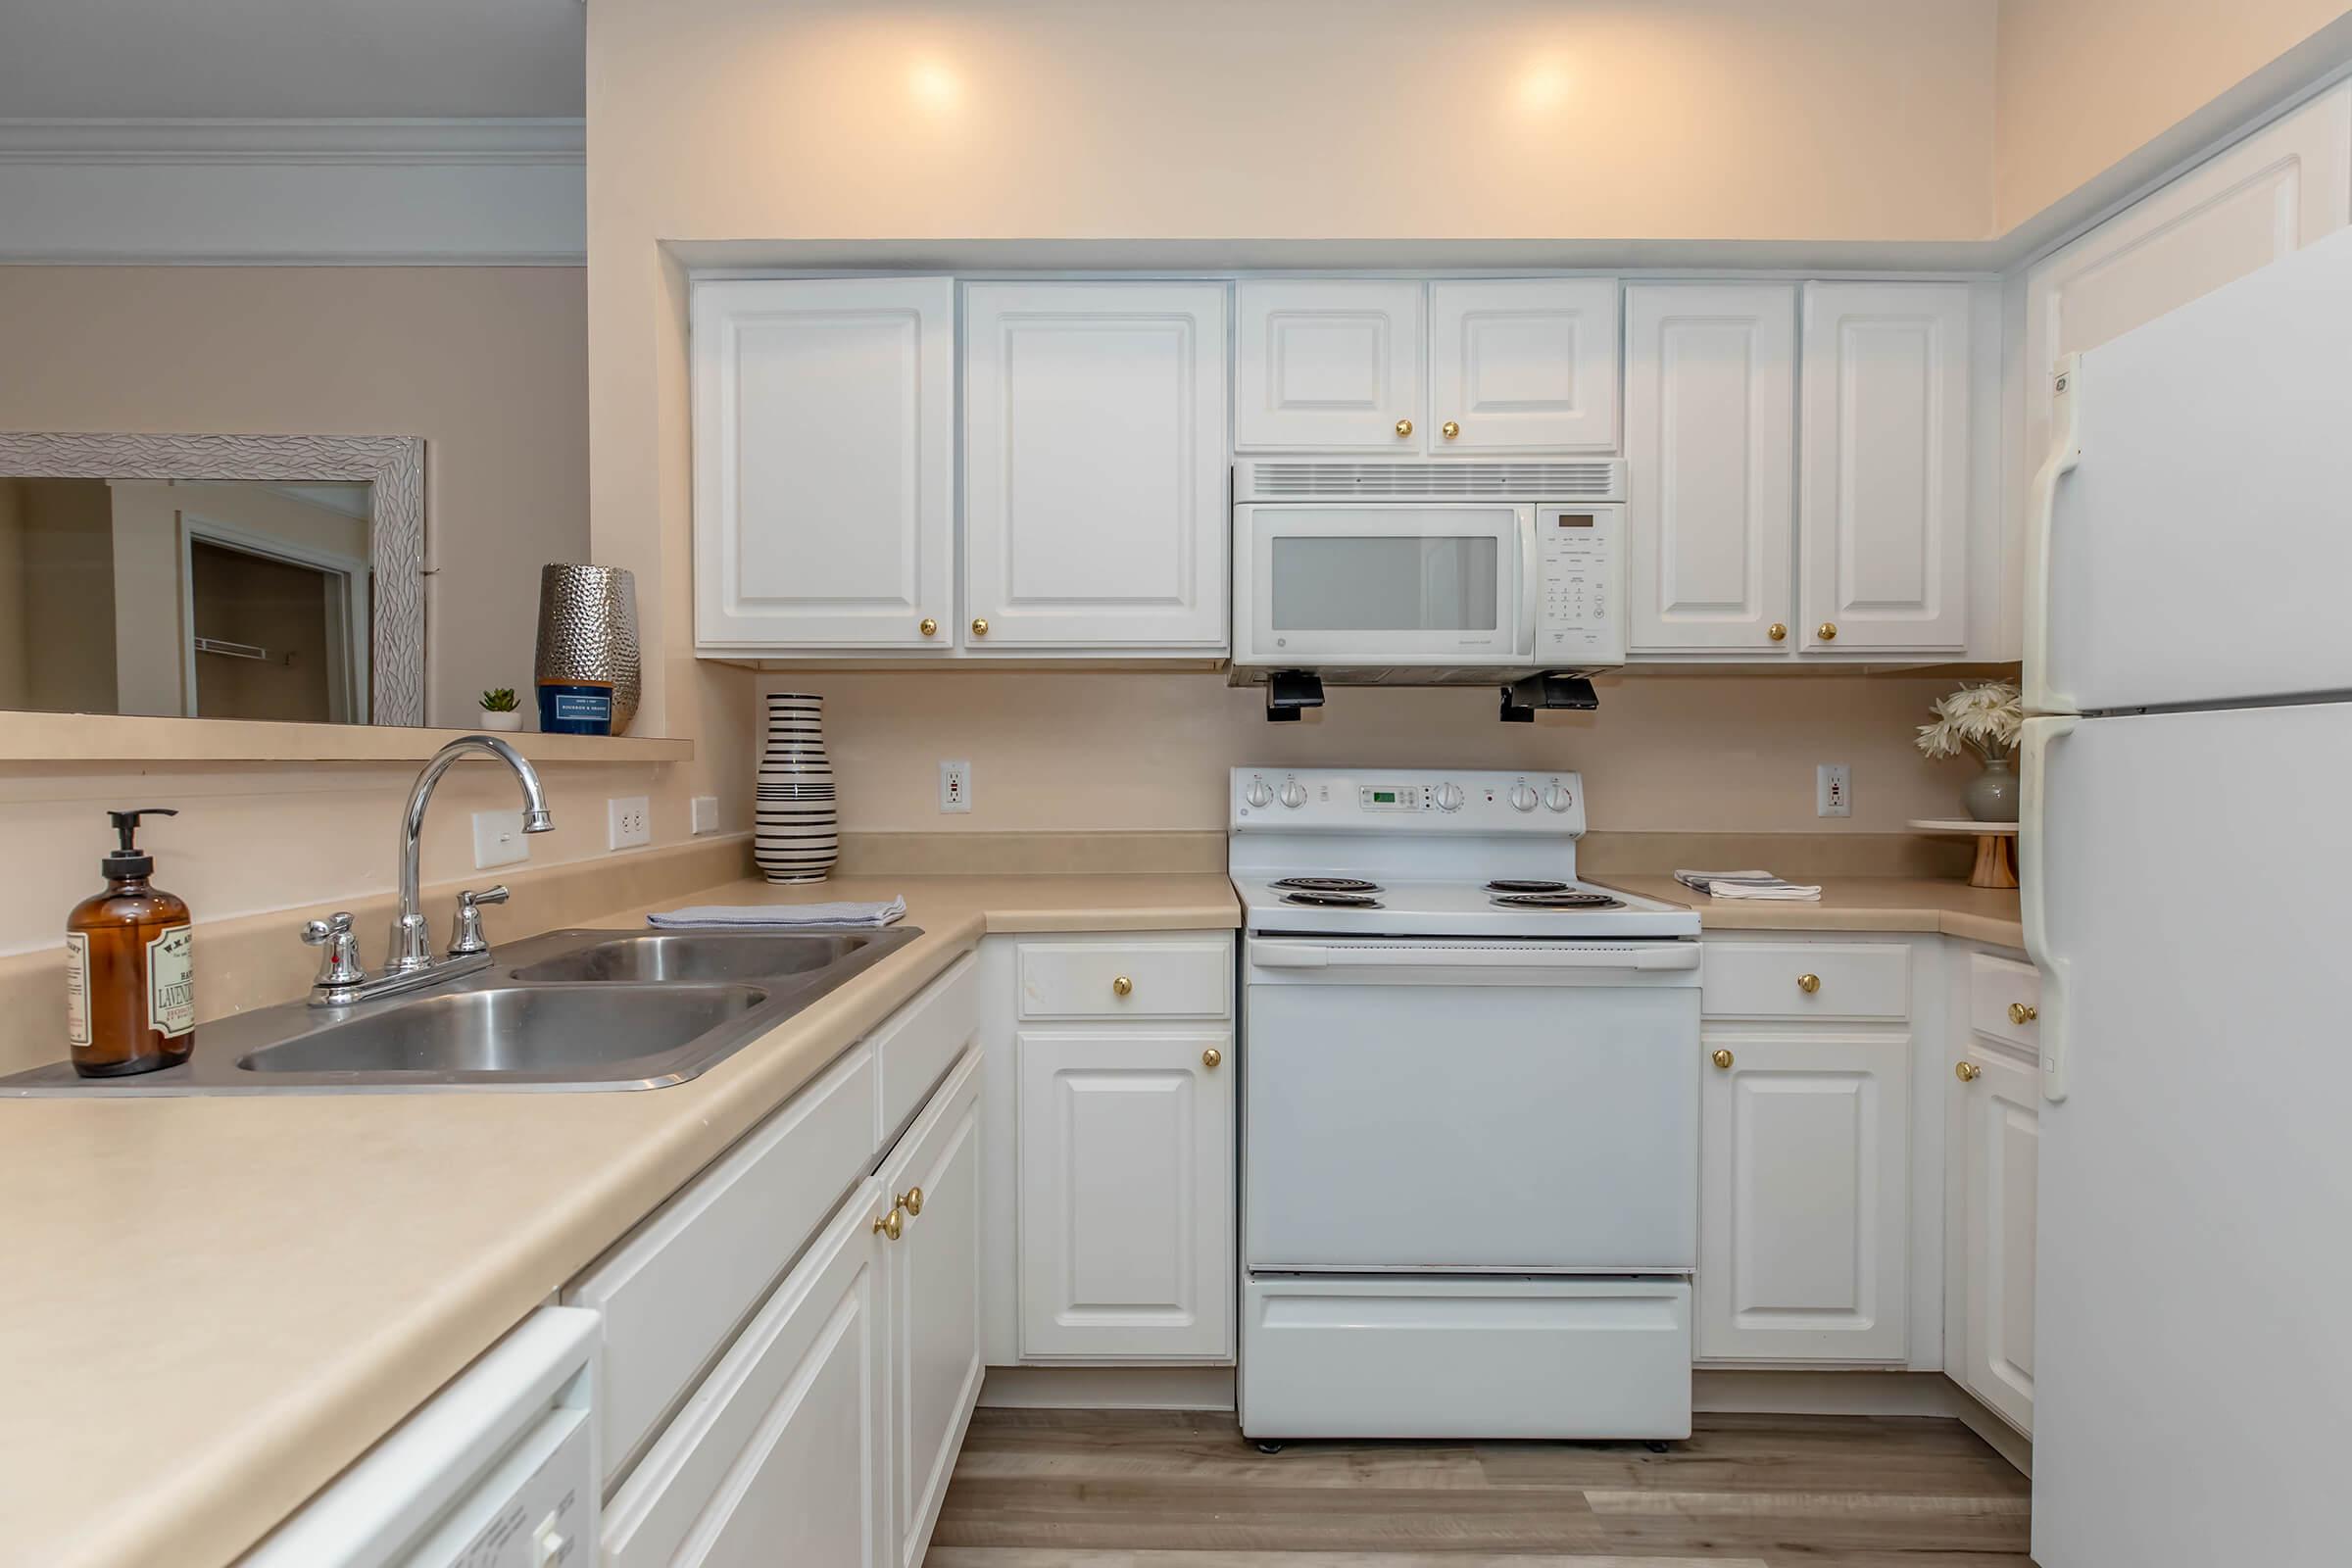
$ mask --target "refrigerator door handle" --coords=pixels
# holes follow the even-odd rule
[[[2019,840],[2021,922],[2026,953],[2043,978],[2037,1004],[2042,1097],[2051,1103],[2064,1101],[2069,1089],[2070,1065],[2065,996],[2068,964],[2049,949],[2046,919],[2046,756],[2051,745],[2073,733],[2082,720],[2069,717],[2036,717],[2026,722],[2021,738],[2022,804]]]
[[[2078,705],[2052,688],[2048,662],[2049,591],[2055,501],[2060,478],[2074,469],[2082,456],[2080,438],[2081,354],[2062,355],[2053,368],[2052,445],[2047,457],[2034,478],[2029,506],[2023,636],[2024,707],[2032,714],[2068,711]]]

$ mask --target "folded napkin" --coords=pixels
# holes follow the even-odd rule
[[[1682,885],[1716,899],[1774,901],[1819,901],[1821,890],[1820,886],[1792,884],[1763,870],[1750,869],[1735,871],[1677,870],[1674,876]]]
[[[771,904],[744,906],[699,906],[650,913],[647,917],[648,926],[665,929],[732,929],[747,930],[792,928],[858,929],[883,927],[902,919],[907,910],[903,896],[884,903]]]

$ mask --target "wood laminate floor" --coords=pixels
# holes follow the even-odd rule
[[[1276,1455],[1260,1455],[1228,1414],[983,1409],[976,1413],[939,1520],[925,1568],[1394,1568],[1432,1562],[1462,1568],[2028,1568],[2030,1483],[1960,1423],[1942,1419],[1701,1415],[1693,1438],[1656,1454],[1641,1444],[1295,1444]]]

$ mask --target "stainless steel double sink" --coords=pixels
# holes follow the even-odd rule
[[[914,927],[854,932],[563,930],[504,948],[490,967],[438,987],[346,1006],[281,1005],[200,1024],[189,1064],[119,1079],[84,1079],[64,1062],[0,1080],[0,1096],[124,1096],[463,1090],[586,1091],[659,1088],[696,1077],[922,933]]]

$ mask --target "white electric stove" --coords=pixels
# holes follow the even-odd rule
[[[1576,773],[1237,769],[1231,779],[1230,871],[1245,906],[1242,1426],[1250,1437],[1675,1438],[1690,1434],[1690,1272],[1695,1267],[1700,952],[1695,911],[1578,879],[1574,852],[1586,818]]]

